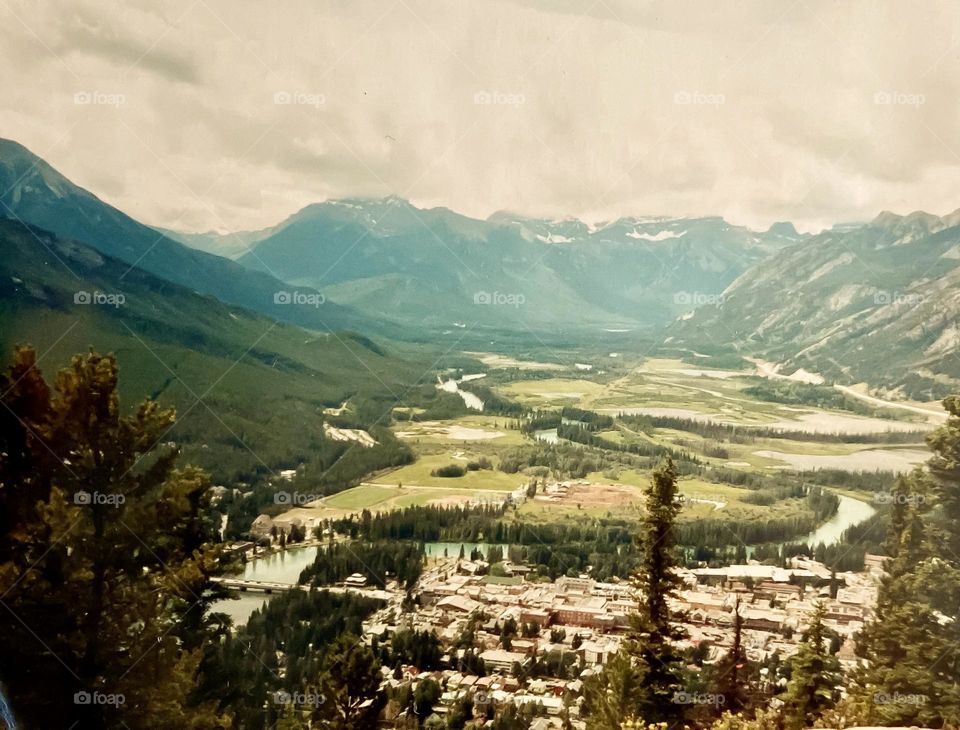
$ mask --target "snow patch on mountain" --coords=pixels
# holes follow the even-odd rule
[[[941,258],[953,260],[960,260],[960,244],[957,244],[942,254]]]
[[[551,244],[560,243],[569,243],[573,242],[573,239],[562,235],[552,233],[548,233],[546,236],[542,235],[537,235],[536,238],[542,242]]]
[[[682,237],[688,232],[685,230],[679,233],[667,230],[661,231],[655,234],[641,233],[635,230],[626,233],[627,236],[634,239],[639,239],[656,242],[672,239],[677,239]]]

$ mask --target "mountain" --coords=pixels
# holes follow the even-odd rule
[[[379,199],[353,198],[309,205],[285,221],[237,261],[257,271],[270,271],[293,284],[312,287],[371,316],[390,318],[438,330],[466,324],[490,329],[570,331],[609,328],[649,328],[666,323],[700,298],[716,295],[753,263],[782,248],[805,238],[791,227],[757,233],[716,218],[626,218],[596,226],[574,219],[552,221],[499,212],[484,220],[473,219],[443,208],[421,209],[398,197]]]
[[[232,232],[210,231],[199,233],[184,232],[152,225],[153,230],[172,240],[201,251],[230,259],[235,259],[244,254],[258,242],[269,235],[274,229],[270,228],[257,231],[246,231]]]
[[[221,257],[202,252],[178,242],[137,221],[71,182],[47,163],[16,142],[0,139],[0,215],[49,231],[61,237],[85,243],[105,254],[173,282],[232,304],[237,304],[282,320],[319,330],[352,328],[377,329],[383,326],[358,316],[355,312],[329,301],[322,306],[292,306],[275,300],[277,293],[291,289],[268,271],[255,271]],[[317,294],[305,291],[304,295]]]
[[[234,481],[316,460],[332,458],[325,450],[342,448],[325,440],[322,427],[323,409],[349,400],[355,417],[365,426],[390,412],[390,403],[412,396],[411,385],[423,381],[431,392],[440,353],[426,347],[371,341],[357,334],[308,331],[214,299],[150,274],[88,246],[9,219],[0,219],[0,346],[7,361],[15,344],[33,344],[40,355],[40,365],[48,379],[75,354],[91,348],[118,355],[122,401],[127,408],[149,396],[178,409],[179,421],[168,437],[179,444],[187,462],[206,467],[219,479]],[[391,454],[386,443],[351,457],[368,459],[368,468],[381,468],[379,450]],[[371,415],[360,414],[365,406]]]
[[[960,339],[960,210],[942,218],[921,211],[903,216],[884,211],[867,225],[837,227],[787,248],[741,275],[723,294],[721,300],[673,323],[667,330],[668,345],[693,349],[705,354],[729,351],[725,344],[731,344],[738,352],[780,362],[784,373],[803,368],[839,382],[864,382],[902,388],[905,394],[926,399],[941,396],[960,385],[960,363],[956,354]]]

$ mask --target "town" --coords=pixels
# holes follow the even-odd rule
[[[385,642],[401,630],[436,636],[442,648],[444,669],[428,671],[416,666],[383,667],[384,685],[394,692],[430,679],[443,690],[432,712],[441,717],[456,703],[468,698],[479,716],[490,707],[533,705],[538,716],[531,728],[586,727],[580,717],[583,683],[621,649],[637,607],[638,593],[630,581],[600,582],[586,575],[564,576],[550,583],[529,578],[530,567],[505,560],[492,567],[475,548],[471,556],[429,558],[427,567],[414,588],[408,592],[391,579],[383,590],[368,586],[364,575],[357,573],[324,590],[355,593],[384,600],[387,604],[363,623],[365,643]],[[743,564],[677,570],[682,586],[670,604],[686,635],[677,647],[702,665],[712,664],[728,653],[734,640],[735,615],[740,616],[745,657],[761,667],[760,673],[770,690],[786,681],[776,675],[776,667],[794,654],[818,604],[825,606],[825,625],[834,637],[836,655],[845,671],[856,665],[854,636],[872,616],[885,558],[868,554],[864,571],[838,573],[807,557],[790,558],[783,567],[751,561]],[[223,580],[234,589],[271,593],[311,587]],[[716,701],[712,696],[678,697],[681,702]],[[238,546],[252,551],[252,544]]]

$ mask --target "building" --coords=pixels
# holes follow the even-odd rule
[[[507,672],[511,671],[515,663],[521,665],[528,660],[527,655],[517,652],[507,651],[500,649],[490,649],[481,653],[480,657],[486,664],[490,668],[497,671],[503,671]]]
[[[352,588],[364,588],[367,584],[367,578],[363,575],[359,573],[354,573],[347,578],[344,582],[345,587]]]
[[[564,605],[555,609],[555,622],[560,624],[610,630],[618,624],[617,617],[604,609],[578,605]]]
[[[531,608],[521,608],[519,621],[524,624],[534,624],[542,628],[548,626],[551,621],[551,613],[547,610]]]
[[[483,604],[471,598],[461,595],[451,595],[443,598],[435,605],[442,611],[450,611],[468,615],[483,607]]]
[[[743,628],[772,632],[779,632],[783,626],[786,618],[785,612],[779,609],[747,607],[741,607],[740,612],[743,622]]]

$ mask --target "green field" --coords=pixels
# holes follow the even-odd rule
[[[341,510],[354,511],[372,507],[396,496],[396,490],[388,487],[379,487],[368,485],[362,485],[325,498],[323,502],[326,506]]]
[[[559,407],[565,405],[575,405],[583,407],[583,403],[591,402],[605,392],[604,386],[586,379],[576,378],[552,378],[540,380],[516,381],[499,389],[502,394],[526,405],[545,407]]]
[[[375,477],[370,481],[376,484],[441,487],[451,489],[502,491],[512,491],[530,481],[524,474],[506,474],[495,469],[487,470],[468,471],[463,477],[447,478],[434,476],[430,473],[438,468],[454,464],[465,466],[467,462],[485,455],[481,452],[462,449],[420,455],[415,463],[388,472]],[[456,459],[455,453],[461,457]]]
[[[545,448],[518,429],[516,418],[476,413],[443,420],[413,421],[406,412],[391,427],[395,435],[414,451],[416,462],[371,476],[365,484],[324,499],[313,515],[338,516],[366,509],[376,511],[430,504],[451,504],[487,495],[494,499],[529,483],[537,472],[542,482],[546,467],[510,474],[497,470],[502,458]],[[855,413],[763,402],[740,392],[758,381],[747,372],[718,371],[725,377],[710,377],[678,360],[654,359],[637,364],[624,358],[606,372],[582,372],[573,377],[543,377],[507,370],[501,379],[494,368],[484,383],[506,398],[554,411],[567,404],[594,410],[628,408],[669,408],[671,413],[698,413],[744,425],[787,423],[802,416],[839,423],[863,423]],[[612,427],[597,433],[602,439],[620,446],[644,442],[692,453],[704,466],[764,474],[787,468],[783,461],[756,455],[761,451],[820,456],[840,456],[885,446],[875,443],[757,437],[738,443],[673,428],[648,429],[616,419]],[[642,517],[643,487],[649,482],[649,473],[642,469],[604,466],[605,471],[589,472],[569,496],[540,493],[508,514],[507,518],[535,522],[636,518]],[[747,521],[800,517],[809,514],[804,499],[786,498],[766,506],[747,502],[751,490],[684,475],[679,482],[680,493],[687,498],[680,515],[681,522],[712,519]],[[466,472],[462,477],[446,478],[432,475],[440,467],[467,463],[487,459],[494,468]],[[562,442],[561,453],[604,453],[597,448]],[[550,471],[548,481],[568,479],[568,474]]]
[[[298,518],[306,522],[312,521],[343,518],[366,509],[373,512],[397,510],[412,506],[422,506],[430,504],[462,504],[472,501],[499,503],[506,497],[503,491],[462,488],[389,486],[365,483],[302,507],[296,507],[282,514],[284,519]]]

